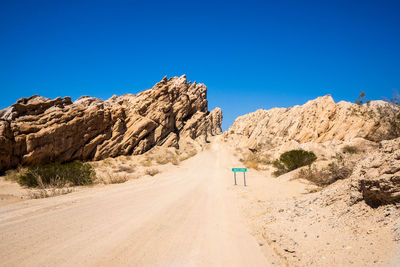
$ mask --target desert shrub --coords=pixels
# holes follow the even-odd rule
[[[145,173],[146,174],[152,176],[153,176],[159,173],[160,171],[158,169],[152,168],[150,168],[146,170]]]
[[[149,160],[148,158],[144,160],[141,162],[141,165],[145,167],[149,167],[152,166],[152,162],[150,158]]]
[[[130,166],[123,165],[119,165],[118,167],[117,165],[117,170],[118,172],[122,172],[133,173],[135,171],[134,167]]]
[[[128,176],[126,175],[110,175],[109,180],[109,181],[111,184],[115,184],[124,183],[129,180]]]
[[[350,167],[346,166],[341,166],[334,162],[333,162],[328,165],[328,171],[330,175],[331,179],[331,183],[334,182],[338,180],[344,179],[348,177],[352,174],[352,170]]]
[[[246,168],[251,168],[256,170],[260,170],[260,167],[258,162],[254,161],[245,161],[244,164]]]
[[[182,161],[186,160],[196,155],[197,154],[197,150],[195,149],[193,149],[184,154],[180,156],[179,160]]]
[[[93,168],[90,164],[77,161],[63,164],[59,163],[53,163],[37,165],[28,167],[25,171],[20,173],[18,176],[18,183],[23,186],[32,187],[40,187],[42,188],[51,186],[52,187],[62,187],[66,185],[88,185],[93,183],[95,176],[95,172]]]
[[[174,157],[170,159],[172,160],[170,160],[173,165],[179,165],[180,162],[177,156]]]
[[[276,177],[288,172],[288,171],[282,162],[278,159],[274,161],[273,161],[272,165],[277,169],[273,172],[274,177],[275,175]]]
[[[106,166],[112,166],[113,164],[113,159],[111,158],[107,158],[103,160],[103,164]]]
[[[157,159],[155,159],[158,164],[164,165],[170,162],[174,165],[179,165],[179,161],[177,155],[173,153],[167,153],[164,155],[160,155],[155,158]]]
[[[109,169],[97,173],[97,182],[105,184],[114,184],[123,183],[127,181],[131,178],[132,178],[132,175],[129,175],[129,176],[125,173],[119,172],[115,172]]]
[[[48,189],[40,188],[42,189],[37,189],[29,191],[28,196],[32,199],[46,198],[61,195],[67,194],[73,192],[73,189],[71,188],[54,188]]]
[[[12,169],[5,171],[4,179],[8,181],[17,182],[18,182],[19,178],[19,176],[23,174],[25,170],[24,168],[20,167],[16,168],[18,169]]]
[[[343,147],[343,151],[344,153],[355,154],[359,153],[359,149],[355,146],[353,146],[347,145]]]
[[[273,174],[276,176],[278,176],[284,173],[289,172],[303,166],[310,165],[317,159],[316,155],[311,151],[307,151],[303,150],[299,149],[301,150],[294,150],[288,151],[280,155],[279,161],[278,159],[273,162],[273,166],[277,169]]]
[[[339,180],[347,178],[351,175],[352,171],[349,167],[341,166],[334,162],[329,164],[327,168],[318,169],[314,166],[309,165],[308,168],[301,169],[299,173],[297,178],[302,178],[307,180],[311,182],[320,187],[324,187],[333,183]]]
[[[194,149],[188,152],[188,156],[191,157],[195,156],[197,153],[197,151],[198,150]]]
[[[244,163],[245,167],[254,169],[258,170],[262,169],[260,165],[266,165],[271,164],[271,162],[269,156],[263,155],[259,154],[261,153],[254,152],[250,152],[252,153],[247,154],[243,160],[239,160]]]
[[[166,157],[160,157],[162,156],[158,157],[157,156],[156,161],[157,163],[163,165],[169,163],[169,159]]]
[[[282,154],[280,157],[280,162],[290,171],[298,168],[304,166],[312,164],[317,158],[315,154],[314,153],[310,151],[300,150],[292,150]]]

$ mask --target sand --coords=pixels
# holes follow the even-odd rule
[[[265,266],[312,265],[319,266],[330,265],[332,259],[351,257],[358,257],[362,260],[332,261],[339,265],[358,265],[361,261],[366,265],[385,265],[396,265],[394,254],[397,248],[386,231],[373,228],[377,236],[382,235],[381,239],[374,238],[375,245],[361,250],[352,243],[341,244],[340,240],[330,242],[336,247],[323,250],[315,249],[314,240],[320,239],[319,247],[330,240],[335,240],[334,235],[352,235],[350,227],[329,231],[329,221],[323,221],[312,229],[303,222],[311,219],[305,215],[298,224],[288,215],[287,210],[299,208],[296,204],[305,197],[307,184],[298,180],[293,181],[287,178],[279,179],[251,170],[247,175],[247,187],[243,186],[242,176],[238,175],[238,186],[233,185],[232,167],[243,167],[229,148],[217,136],[208,148],[177,166],[170,164],[160,173],[152,177],[147,176],[124,183],[88,188],[65,195],[43,199],[3,201],[0,208],[0,266]],[[299,242],[306,230],[309,237],[308,242]],[[356,245],[363,246],[371,240],[360,239]],[[340,245],[345,245],[339,254],[331,254]],[[289,247],[294,241],[302,245]],[[376,253],[373,258],[365,255],[372,252]]]

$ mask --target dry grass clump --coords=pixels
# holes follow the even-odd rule
[[[246,168],[251,168],[256,170],[260,170],[260,166],[258,162],[254,161],[245,161],[244,164]]]
[[[329,164],[327,168],[318,169],[316,166],[308,166],[308,168],[302,169],[300,171],[297,178],[302,178],[307,180],[320,187],[324,187],[329,185],[339,180],[347,178],[351,175],[352,171],[349,167],[343,166],[339,166],[337,163],[333,162]]]
[[[179,165],[180,162],[177,156],[175,157],[171,160],[171,163],[174,165]]]
[[[203,149],[206,150],[210,150],[212,146],[211,143],[212,142],[207,141],[204,146]]]
[[[107,170],[103,171],[98,171],[97,176],[98,180],[97,182],[105,184],[112,184],[123,183],[129,180],[130,176],[129,176],[125,173],[119,173]]]
[[[169,163],[169,159],[167,157],[159,156],[160,157],[156,157],[156,159],[155,159],[158,164],[164,165],[168,163]]]
[[[113,159],[111,158],[107,158],[103,160],[102,159],[103,165],[108,166],[112,166],[113,164]]]
[[[190,150],[187,152],[183,154],[179,157],[179,160],[182,161],[186,160],[196,155],[197,154],[197,150],[195,149],[191,149],[193,150]]]
[[[152,166],[152,160],[149,158],[144,159],[142,162],[141,160],[141,165],[145,167],[149,167]]]
[[[260,153],[252,152],[248,154],[247,154],[242,161],[244,164],[246,168],[251,168],[256,170],[260,170],[263,169],[263,166],[271,164],[270,157],[266,155],[261,155]]]
[[[18,182],[19,177],[25,172],[25,169],[20,166],[16,169],[12,169],[8,170],[5,172],[4,179],[7,181]]]
[[[156,146],[144,155],[144,159],[141,164],[145,167],[149,167],[153,165],[153,162],[160,165],[164,165],[170,163],[177,165],[179,164],[179,161],[176,149],[160,147]]]
[[[159,164],[164,165],[171,162],[174,165],[179,165],[179,160],[177,155],[171,152],[163,155],[159,155],[155,157],[155,161]]]
[[[114,184],[124,183],[129,180],[129,179],[127,175],[113,175],[109,177],[109,183]]]
[[[120,164],[122,165],[118,165],[116,169],[117,172],[122,172],[133,173],[135,170],[135,168],[131,166],[124,165]]]
[[[46,198],[51,197],[68,194],[69,193],[73,192],[73,189],[71,188],[55,188],[47,189],[44,188],[40,189],[30,190],[28,193],[29,198],[34,199]]]
[[[153,176],[159,173],[160,171],[158,169],[154,168],[150,168],[146,170],[145,173],[147,175]]]
[[[124,163],[128,162],[129,160],[130,162],[130,156],[123,155],[116,158],[116,159],[121,162]]]

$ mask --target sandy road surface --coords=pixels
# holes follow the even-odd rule
[[[217,142],[213,142],[211,149],[202,152],[168,171],[153,177],[144,178],[122,184],[93,189],[53,198],[28,201],[0,208],[0,266],[159,266],[269,266],[258,244],[250,234],[240,214],[237,201],[232,190],[232,174],[230,169],[234,160],[228,151]]]

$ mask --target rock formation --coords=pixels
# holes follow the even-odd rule
[[[259,110],[237,118],[226,134],[227,138],[230,136],[239,141],[239,145],[253,149],[260,147],[276,147],[284,144],[288,142],[307,143],[307,142],[322,143],[329,141],[347,141],[356,138],[362,138],[374,141],[381,141],[388,131],[388,124],[378,124],[376,119],[367,112],[369,111],[379,112],[379,106],[391,104],[381,101],[375,101],[368,107],[358,105],[343,101],[335,103],[330,95],[327,95],[310,101],[301,106],[296,106],[289,108],[273,108],[269,110]]]
[[[70,97],[52,99],[36,96],[21,99],[8,108],[0,111],[0,171],[20,164],[25,165],[57,161],[61,162],[75,160],[96,160],[120,155],[141,154],[156,145],[178,147],[180,138],[205,138],[209,135],[215,135],[221,133],[222,110],[218,108],[208,113],[207,89],[204,84],[187,82],[185,74],[181,77],[165,78],[152,88],[135,95],[114,96],[104,102],[96,98],[85,96],[73,102]]]
[[[400,202],[400,138],[392,140],[382,141],[380,149],[374,153],[370,153],[366,158],[359,163],[352,175],[351,192],[351,203],[353,204],[361,200],[365,200],[365,202],[374,207],[381,205]]]

